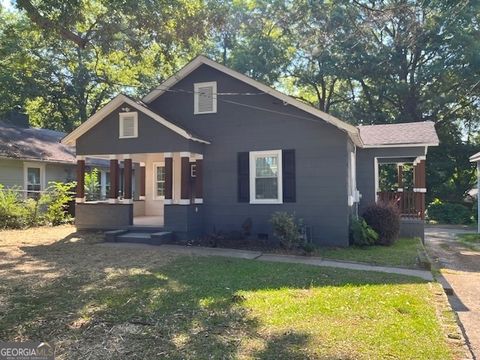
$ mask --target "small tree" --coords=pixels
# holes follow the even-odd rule
[[[85,196],[87,201],[92,201],[99,200],[100,198],[100,188],[99,175],[99,171],[96,167],[89,172],[90,173],[85,173]]]
[[[300,230],[302,225],[302,220],[300,219],[297,220],[294,214],[290,214],[286,212],[275,212],[271,217],[270,221],[273,227],[274,236],[278,238],[280,242],[285,248],[290,249],[297,247],[303,244],[304,240]]]

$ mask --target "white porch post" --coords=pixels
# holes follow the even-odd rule
[[[477,161],[477,190],[478,188],[477,195],[477,232],[480,233],[480,161]]]

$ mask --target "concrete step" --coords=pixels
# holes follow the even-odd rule
[[[121,233],[115,236],[115,242],[126,243],[140,243],[154,245],[159,245],[166,241],[170,240],[173,233],[164,231],[160,232],[131,231],[127,232]]]
[[[116,237],[126,233],[129,231],[127,230],[114,230],[110,231],[106,231],[105,234],[105,240],[108,242],[115,242]]]

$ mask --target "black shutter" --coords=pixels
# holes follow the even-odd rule
[[[283,202],[296,202],[296,180],[295,157],[295,150],[282,150],[282,165],[283,187]]]
[[[250,191],[249,182],[250,182],[249,175],[249,152],[239,152],[238,155],[238,202],[249,202],[250,195]]]

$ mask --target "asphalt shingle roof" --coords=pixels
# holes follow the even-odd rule
[[[430,121],[420,122],[378,125],[371,125],[359,126],[360,136],[365,146],[398,145],[409,145],[424,144],[435,145],[439,143],[439,140],[435,130],[434,123]]]
[[[60,139],[64,137],[65,133],[47,129],[33,128],[27,128],[19,127],[6,123],[0,121],[0,157],[8,158],[37,160],[54,162],[75,163],[75,148],[67,146],[60,143]]]

